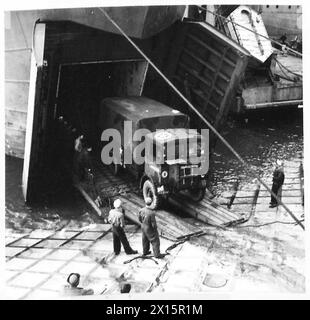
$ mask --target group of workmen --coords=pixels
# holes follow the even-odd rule
[[[148,207],[152,202],[152,198],[146,198],[146,206],[140,210],[138,216],[141,223],[142,235],[142,242],[143,252],[142,256],[147,256],[151,254],[150,245],[152,245],[153,253],[154,257],[159,259],[164,257],[164,254],[160,254],[160,242],[155,215],[155,211]],[[113,204],[114,208],[109,211],[108,222],[111,223],[113,235],[113,247],[115,255],[119,255],[122,245],[126,254],[131,255],[139,253],[130,246],[130,245],[125,232],[125,223],[124,210],[122,207],[122,203],[120,199],[116,199]],[[95,292],[91,289],[86,289],[82,287],[79,287],[80,279],[80,275],[77,273],[71,273],[67,279],[68,284],[63,287],[63,294],[67,296],[92,295]],[[120,291],[122,293],[129,293],[131,289],[131,284],[126,282],[121,284]]]
[[[146,206],[139,211],[139,221],[141,222],[142,234],[143,257],[151,254],[150,248],[150,244],[152,245],[154,257],[159,259],[164,257],[164,255],[160,253],[160,242],[155,215],[155,211],[147,207],[152,203],[152,198],[146,198]],[[117,255],[120,253],[122,245],[126,254],[130,255],[139,253],[138,251],[133,249],[130,245],[124,229],[125,225],[124,210],[122,207],[122,203],[120,199],[116,199],[114,202],[114,208],[109,211],[108,221],[112,224],[114,254]],[[82,287],[79,287],[80,279],[80,274],[76,273],[71,273],[67,279],[68,284],[63,287],[63,295],[68,296],[91,295],[95,293],[92,289],[86,289]],[[120,291],[122,293],[129,293],[131,289],[130,283],[125,282],[121,284]]]
[[[143,256],[151,255],[150,246],[151,244],[152,246],[154,258],[162,258],[164,255],[160,253],[160,242],[155,215],[155,211],[149,208],[152,202],[152,198],[146,198],[146,206],[139,211],[138,216],[139,220],[141,224],[142,234],[142,242]],[[108,218],[108,222],[111,223],[113,235],[113,247],[115,255],[119,254],[121,249],[121,245],[123,246],[125,253],[130,255],[139,253],[138,251],[133,249],[132,248],[129,243],[124,229],[125,225],[124,210],[122,207],[122,203],[120,199],[116,199],[113,204],[114,208],[110,210]]]

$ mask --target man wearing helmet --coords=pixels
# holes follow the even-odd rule
[[[114,209],[110,210],[108,218],[108,222],[111,223],[112,227],[113,237],[113,244],[114,252],[117,256],[120,252],[121,248],[121,243],[126,253],[127,254],[135,254],[139,253],[137,251],[132,249],[127,239],[125,232],[123,228],[125,227],[125,221],[123,211],[121,207],[121,200],[117,199],[114,202]]]

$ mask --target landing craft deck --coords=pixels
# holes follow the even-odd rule
[[[292,224],[292,219],[280,208],[268,209],[270,195],[262,187],[257,198],[253,198],[256,186],[251,184],[243,184],[238,190],[232,207],[234,211],[244,212],[251,208],[255,199],[253,216],[246,223],[230,227],[216,228],[192,218],[182,218],[160,209],[157,214],[162,253],[174,244],[177,236],[202,229],[205,233],[175,247],[163,260],[139,259],[128,262],[133,256],[128,256],[123,253],[114,257],[111,228],[109,224],[92,224],[82,227],[70,223],[59,230],[25,230],[21,233],[9,228],[6,229],[6,294],[8,298],[19,299],[48,299],[60,297],[68,275],[73,270],[81,274],[81,286],[93,289],[95,294],[109,295],[119,293],[121,283],[126,282],[132,285],[131,293],[203,292],[208,293],[242,293],[244,289],[257,293],[280,292],[304,292],[305,287],[304,266],[304,235],[298,225]],[[300,171],[301,157],[284,162],[284,168],[287,179],[296,180],[293,190],[283,188],[282,199],[285,203],[290,198],[294,198],[301,211],[297,218],[302,218],[302,190],[298,180],[303,178]],[[143,200],[132,192],[121,194],[125,209],[135,214],[143,204]],[[135,249],[141,250],[141,231],[139,226],[127,224],[126,231],[129,241]],[[107,174],[111,188],[118,181],[122,182],[119,177],[115,177],[107,170]],[[274,225],[276,219],[286,223]],[[244,204],[237,200],[249,200]],[[292,205],[287,205],[296,213]]]
[[[304,212],[304,208],[302,204],[303,190],[301,182],[303,177],[300,171],[300,167],[302,164],[302,157],[297,157],[293,160],[284,162],[285,180],[282,189],[281,199],[294,214],[300,219],[302,219]],[[266,219],[274,218],[275,213],[278,219],[285,222],[292,222],[292,219],[283,207],[279,206],[277,209],[269,208],[270,194],[263,186],[261,186],[255,200],[253,196],[252,186],[247,190],[238,190],[236,197],[232,206],[233,210],[238,212],[243,211],[249,211],[249,207],[253,207],[255,213],[262,213],[266,215]],[[270,187],[272,184],[272,179],[271,177],[265,181]]]
[[[283,53],[278,53],[277,57],[272,57],[275,61],[275,66],[273,69],[273,78],[268,80],[269,74],[264,77],[255,76],[247,77],[247,83],[242,93],[242,96],[244,100],[244,110],[263,109],[261,108],[279,107],[290,106],[295,107],[303,104],[303,94],[302,71],[302,58],[288,55],[283,55]]]
[[[187,213],[198,220],[212,225],[223,226],[236,223],[241,223],[244,219],[244,212],[237,212],[231,211],[220,205],[218,203],[205,197],[199,204],[193,202],[188,199],[184,199],[180,197],[174,197],[169,199],[172,204],[180,210]]]

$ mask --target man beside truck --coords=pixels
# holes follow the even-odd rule
[[[150,244],[152,244],[153,253],[155,258],[162,258],[160,251],[160,242],[155,215],[155,211],[149,208],[152,203],[152,198],[146,198],[145,203],[146,201],[146,206],[140,210],[138,216],[141,223],[142,235],[142,239],[143,255],[145,256],[151,253],[150,250]]]

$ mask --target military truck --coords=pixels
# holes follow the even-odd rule
[[[201,163],[192,164],[189,160],[189,156],[194,152],[202,162],[208,160],[209,153],[202,149],[203,137],[195,130],[189,129],[190,121],[188,116],[161,103],[145,97],[122,97],[105,98],[101,103],[100,108],[99,127],[101,131],[111,128],[118,130],[121,135],[121,157],[120,161],[112,160],[111,164],[113,168],[114,174],[119,174],[122,169],[128,170],[134,174],[138,181],[143,193],[144,200],[149,196],[152,200],[150,207],[154,209],[158,208],[163,200],[173,194],[183,192],[190,196],[194,201],[201,201],[205,194],[206,186],[206,181],[205,174],[199,174],[197,170]],[[133,155],[133,159],[135,159],[136,146],[138,145],[138,141],[124,141],[124,126],[125,121],[129,121],[133,124],[131,128],[133,133],[138,129],[147,129],[150,131],[145,136],[145,149],[141,153],[144,158],[144,164],[134,162],[130,164],[126,163],[124,159],[126,153]],[[167,152],[168,147],[173,143],[175,146],[174,158],[169,158]],[[181,149],[184,148],[184,142],[188,146],[183,153]],[[112,155],[113,159],[117,158]]]

